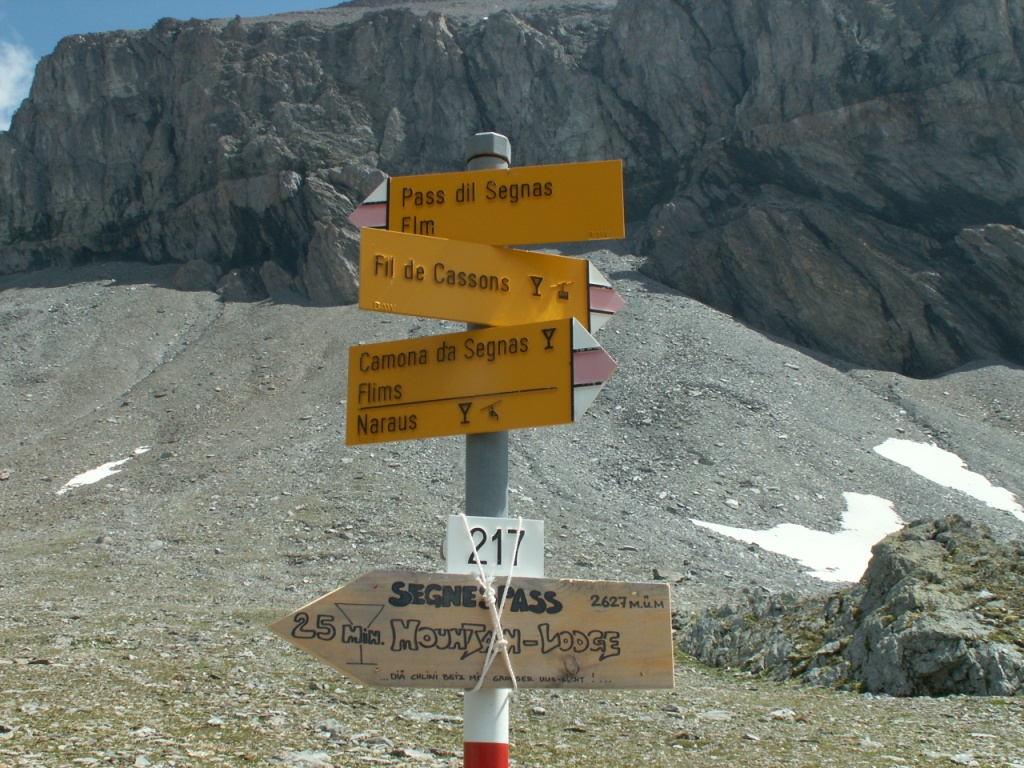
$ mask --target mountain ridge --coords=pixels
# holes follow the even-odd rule
[[[1015,298],[1024,288],[1022,156],[1015,138],[1023,100],[1021,2],[938,3],[926,13],[915,2],[684,3],[623,1],[618,3],[519,2],[500,10],[485,2],[345,6],[257,20],[161,21],[149,31],[70,37],[40,64],[31,95],[0,139],[0,273],[107,258],[211,265],[200,283],[227,279],[237,296],[263,297],[290,290],[322,305],[355,301],[358,238],[345,216],[385,175],[460,170],[462,143],[477,130],[497,130],[511,137],[517,165],[622,157],[625,163],[631,241],[648,274],[765,332],[858,364],[921,376],[933,376],[982,358],[1024,363],[1024,314]]]

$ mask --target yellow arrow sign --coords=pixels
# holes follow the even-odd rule
[[[621,238],[625,236],[622,161],[615,160],[555,165],[519,167],[502,170],[471,171],[392,178],[388,181],[386,226],[388,230],[492,245],[533,244]]]
[[[274,623],[270,629],[301,649],[361,683],[383,686],[447,688],[473,688],[481,674],[493,630],[477,581],[470,575],[395,571],[372,571]],[[583,581],[534,578],[512,578],[501,622],[517,684],[523,688],[630,689],[672,688],[673,682],[670,593],[666,584]],[[488,670],[482,687],[511,687],[511,673],[500,656]],[[504,584],[497,588],[499,602],[504,594]]]
[[[614,362],[577,320],[566,319],[350,347],[346,442],[352,445],[462,434],[473,434],[570,423],[582,415],[616,367]]]
[[[599,271],[584,259],[372,229],[363,229],[360,253],[359,306],[363,309],[498,326],[574,317],[592,332],[625,303]]]

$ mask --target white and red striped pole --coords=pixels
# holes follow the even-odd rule
[[[466,692],[464,707],[464,768],[506,768],[509,764],[509,708],[510,704],[509,689],[501,688],[492,688]]]

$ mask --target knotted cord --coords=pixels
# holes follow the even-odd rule
[[[485,603],[491,615],[492,631],[490,644],[484,661],[484,665],[473,691],[477,691],[482,687],[494,659],[500,653],[504,659],[512,684],[513,693],[519,689],[508,650],[509,644],[501,624],[501,617],[508,596],[521,541],[519,534],[522,529],[523,518],[519,516],[515,536],[516,543],[499,605],[494,588],[495,577],[493,573],[489,575],[485,572],[479,556],[475,557],[478,573],[476,577]],[[467,517],[464,512],[460,513],[470,545],[471,551],[476,551],[476,547]]]

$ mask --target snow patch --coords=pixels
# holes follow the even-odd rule
[[[142,446],[134,450],[131,457],[106,463],[96,468],[80,474],[71,479],[57,491],[57,495],[63,495],[68,491],[82,486],[96,483],[121,471],[121,467],[133,458],[150,450],[149,446]]]
[[[861,578],[871,558],[871,547],[887,535],[901,529],[904,523],[896,513],[891,501],[869,494],[843,493],[848,508],[842,515],[842,529],[834,533],[815,530],[793,524],[781,524],[766,530],[755,530],[732,527],[691,519],[694,524],[738,540],[756,544],[767,550],[793,558],[811,570],[810,575],[827,582],[856,582]]]
[[[1011,492],[1004,488],[993,486],[989,480],[982,475],[969,471],[961,458],[932,444],[926,444],[902,439],[890,438],[873,449],[878,454],[908,468],[932,482],[961,492],[986,504],[990,507],[1011,513],[1024,523],[1024,509]]]

